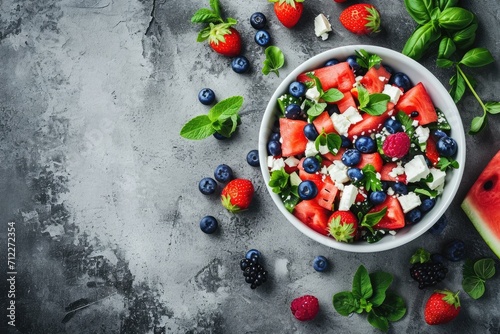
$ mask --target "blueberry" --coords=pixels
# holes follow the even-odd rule
[[[435,198],[424,198],[420,206],[420,210],[424,213],[426,213],[430,211],[434,206],[436,202]]]
[[[257,258],[260,258],[261,256],[261,252],[256,249],[249,249],[245,255],[245,258],[249,260],[251,260],[256,254]]]
[[[250,23],[254,29],[261,29],[265,27],[267,22],[267,18],[266,17],[263,13],[259,12],[256,12],[252,14],[250,18]]]
[[[438,152],[441,156],[450,157],[456,154],[458,146],[456,141],[453,138],[449,137],[442,137],[437,141],[436,146]]]
[[[374,191],[370,193],[369,198],[370,202],[375,205],[381,204],[382,203],[386,200],[387,196],[385,192],[381,191]]]
[[[333,58],[334,59],[331,59],[326,62],[325,62],[324,66],[330,66],[335,65],[341,62],[337,59]]]
[[[408,190],[407,186],[403,183],[399,182],[395,182],[392,186],[393,190],[398,194],[404,195],[408,194]]]
[[[277,156],[281,155],[282,150],[281,149],[281,144],[280,142],[275,140],[272,140],[268,142],[267,147],[268,153],[273,156]]]
[[[392,134],[403,131],[402,123],[399,121],[393,118],[389,118],[384,122],[384,126],[388,132]]]
[[[244,73],[248,71],[250,67],[250,64],[248,60],[245,56],[238,56],[234,58],[233,57],[231,64],[231,66],[234,72],[239,73]]]
[[[301,82],[295,81],[291,83],[288,88],[288,92],[293,96],[299,98],[305,96],[305,95],[307,88],[305,84]]]
[[[391,75],[392,76],[395,72],[393,68],[391,66],[387,65],[384,64],[383,66],[387,72],[389,72]]]
[[[302,110],[298,104],[292,103],[293,104],[289,104],[285,109],[285,117],[288,119],[293,119],[295,120],[300,118],[302,113]]]
[[[264,47],[269,45],[271,41],[271,37],[269,33],[265,30],[258,30],[255,35],[254,38],[255,42],[259,45]]]
[[[320,167],[320,162],[315,157],[311,156],[304,159],[302,165],[305,171],[310,174],[313,174],[319,171]]]
[[[347,149],[343,154],[341,160],[346,166],[354,166],[358,164],[361,160],[361,153],[356,149]]]
[[[323,272],[327,270],[329,266],[328,259],[327,261],[326,257],[320,255],[320,256],[315,257],[315,258],[313,261],[313,267],[316,271],[321,272]]]
[[[358,76],[363,75],[366,73],[366,70],[358,64],[356,55],[352,55],[348,57],[347,57],[346,61],[347,61],[354,73],[354,74]]]
[[[224,140],[229,138],[227,137],[226,137],[223,135],[217,132],[216,131],[213,135],[215,139],[216,138],[218,140]]]
[[[442,130],[438,129],[434,131],[434,135],[439,138],[445,137],[449,136]]]
[[[279,141],[281,137],[279,132],[273,132],[270,137],[270,141],[271,140]]]
[[[356,140],[354,144],[355,148],[359,151],[363,153],[372,153],[376,151],[377,149],[376,142],[371,137],[367,136],[361,136],[356,139]]]
[[[465,244],[462,240],[455,239],[446,244],[442,253],[443,253],[444,257],[451,261],[459,261],[464,259],[466,255]]]
[[[260,166],[259,155],[258,150],[254,149],[254,150],[249,151],[246,158],[247,162],[250,166],[256,167]]]
[[[339,136],[341,137],[342,143],[341,142],[341,147],[346,148],[351,146],[352,145],[352,141],[346,136],[344,135]]]
[[[362,180],[364,176],[364,175],[361,169],[354,167],[352,167],[347,170],[347,175],[352,182],[356,182]]]
[[[415,208],[406,213],[405,218],[408,224],[415,224],[419,222],[422,218],[422,213],[419,208]]]
[[[216,168],[214,172],[214,176],[217,181],[225,183],[228,182],[233,179],[233,173],[232,168],[225,164],[221,164],[216,167]]]
[[[306,180],[301,182],[298,186],[298,194],[301,199],[306,200],[312,199],[315,198],[318,192],[318,188],[314,182],[309,180]]]
[[[443,232],[447,225],[447,221],[446,216],[443,215],[443,216],[439,218],[436,222],[429,230],[430,233],[434,235],[439,235]]]
[[[218,226],[218,222],[217,219],[212,216],[206,216],[202,218],[199,225],[200,225],[200,229],[205,233],[207,234],[211,234],[215,232]]]
[[[200,90],[198,94],[198,99],[202,104],[207,105],[211,105],[215,100],[215,94],[213,90],[209,88],[204,88]]]
[[[319,135],[314,124],[310,123],[309,122],[306,126],[305,124],[303,131],[306,138],[312,141],[316,140],[316,139]]]
[[[205,195],[209,195],[213,194],[216,190],[217,189],[217,185],[216,181],[212,178],[208,177],[206,177],[201,180],[200,181],[198,187],[200,192]]]
[[[391,76],[391,77],[389,81],[389,84],[394,85],[403,89],[404,93],[405,92],[412,88],[412,84],[410,79],[406,74],[401,72],[398,72]]]

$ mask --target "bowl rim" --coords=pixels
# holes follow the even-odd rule
[[[332,248],[350,252],[360,253],[377,252],[388,250],[401,246],[414,240],[426,232],[446,211],[456,195],[464,172],[466,151],[464,127],[457,107],[446,89],[439,80],[425,67],[418,62],[398,52],[388,48],[373,45],[359,44],[355,44],[333,48],[322,52],[306,60],[289,73],[277,87],[267,105],[260,125],[258,146],[261,172],[267,189],[274,203],[289,222],[302,233],[315,241]],[[371,244],[366,242],[346,243],[338,242],[332,238],[321,234],[313,230],[299,220],[285,208],[280,198],[269,186],[270,175],[267,164],[267,140],[276,116],[276,110],[277,98],[286,91],[287,87],[301,73],[321,67],[328,60],[334,58],[344,59],[361,49],[365,50],[370,53],[379,55],[383,62],[387,58],[387,64],[395,69],[406,73],[412,81],[416,77],[420,78],[419,82],[423,82],[435,106],[439,108],[445,115],[451,126],[451,135],[457,142],[459,149],[455,158],[460,167],[447,174],[445,187],[434,208],[417,224],[404,228],[395,235],[387,235],[379,241]]]

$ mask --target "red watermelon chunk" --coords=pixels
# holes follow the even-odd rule
[[[402,228],[405,226],[405,217],[403,211],[399,202],[397,198],[392,196],[387,196],[386,200],[382,203],[375,206],[368,212],[370,213],[377,212],[381,210],[385,207],[387,207],[387,211],[383,218],[373,227],[376,229],[381,229],[394,230]]]
[[[334,185],[330,178],[328,177],[323,184],[318,193],[318,194],[315,199],[320,206],[328,210],[332,211],[333,209],[334,203],[338,192],[338,188]]]
[[[314,119],[313,123],[318,133],[320,134],[324,131],[326,133],[330,133],[335,132],[336,134],[333,123],[327,111],[323,111],[319,116]]]
[[[394,113],[391,107],[393,103],[389,103],[387,111],[382,114],[378,116],[374,116],[367,114],[362,114],[363,120],[351,126],[348,131],[348,137],[352,139],[354,136],[367,135],[380,128],[385,121],[387,119]]]
[[[385,84],[387,84],[391,76],[389,72],[382,66],[378,67],[380,68],[371,67],[363,77],[360,82],[370,94],[377,93],[381,93],[384,89]]]
[[[496,255],[500,258],[500,166],[500,150],[491,160],[480,175],[474,184],[470,189],[461,205],[462,208],[482,237]]]
[[[435,109],[431,99],[422,83],[420,82],[403,94],[396,105],[396,109],[404,112],[410,116],[412,112],[417,111],[418,115],[412,118],[418,121],[420,125],[424,125],[438,121],[438,116]]]
[[[373,153],[365,153],[361,154],[361,160],[356,167],[360,168],[361,169],[367,165],[370,164],[373,166],[376,172],[380,172],[382,168],[384,163],[382,158],[380,154],[377,152]]]
[[[337,105],[340,112],[341,113],[345,112],[349,107],[353,107],[356,108],[357,106],[353,96],[351,92],[349,91],[345,92],[344,93],[344,97],[340,100],[334,103]]]
[[[330,66],[324,67],[314,70],[314,75],[320,80],[323,90],[326,91],[331,88],[336,88],[343,92],[350,91],[352,87],[355,82],[354,74],[347,62],[343,62]],[[297,81],[305,82],[313,80],[307,76],[307,73],[298,74]]]
[[[314,230],[321,234],[326,235],[328,234],[327,228],[328,226],[328,219],[331,212],[318,204],[315,199],[310,200],[303,200],[296,205],[292,214],[305,224]]]
[[[280,129],[280,133],[282,140],[281,146],[282,150],[282,155],[285,157],[297,155],[301,154],[305,151],[308,140],[305,136],[303,130],[305,125],[307,125],[307,122],[302,120],[295,120],[284,118],[279,118]]]
[[[397,163],[393,162],[386,162],[382,167],[380,171],[381,178],[379,178],[383,181],[389,181],[407,183],[406,176],[405,174],[395,175],[391,175],[394,168],[397,167]]]

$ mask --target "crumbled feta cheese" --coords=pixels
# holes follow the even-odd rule
[[[357,108],[351,106],[345,110],[342,115],[344,115],[351,124],[355,124],[363,120],[363,119]]]
[[[413,120],[412,125],[413,127],[417,127],[419,124],[418,120]]]
[[[274,157],[271,155],[267,157],[267,164],[268,168],[272,168],[273,166]]]
[[[431,168],[430,171],[433,177],[433,179],[431,182],[427,182],[427,184],[429,187],[429,188],[433,190],[438,188],[439,187],[444,184],[445,180],[446,174],[445,172],[435,168]]]
[[[391,102],[395,104],[397,103],[399,99],[402,94],[402,91],[396,86],[386,84],[382,93],[385,94],[389,95],[390,99],[390,103]]]
[[[347,135],[347,132],[351,124],[349,120],[342,114],[333,113],[331,116],[332,121],[335,129],[340,135]]]
[[[358,82],[360,82],[362,80],[363,76],[359,76],[355,77],[355,85],[354,83],[353,87],[356,87]]]
[[[292,186],[298,186],[302,181],[299,176],[296,172],[292,172],[290,175],[290,182]]]
[[[426,177],[429,173],[429,169],[423,156],[424,155],[416,155],[414,158],[404,165],[405,174],[406,174],[408,182],[415,182],[420,180]]]
[[[316,149],[314,141],[308,141],[308,142],[306,145],[305,153],[304,151],[306,157],[314,156],[318,154],[320,152]]]
[[[392,187],[389,187],[387,190],[387,194],[390,196],[394,195],[395,193]]]
[[[358,189],[354,185],[350,184],[346,186],[345,186],[340,199],[339,204],[338,210],[341,211],[346,211],[350,210],[351,205],[354,204],[356,197],[358,193]]]
[[[339,182],[335,182],[335,186],[338,190],[342,191],[344,188],[344,184]]]
[[[347,167],[339,160],[335,160],[328,168],[328,173],[333,181],[335,182],[342,183],[349,181],[349,178],[347,174]]]
[[[395,167],[387,174],[391,177],[395,178],[400,175],[404,174],[405,170],[402,166],[401,163],[402,162],[398,162],[396,167]]]
[[[279,159],[274,159],[273,164],[271,168],[271,171],[279,170],[285,167],[285,163],[283,158],[277,158]]]
[[[390,230],[387,232],[393,236],[396,235],[397,232],[394,230]]]
[[[327,145],[319,145],[319,153],[323,155],[330,152]]]
[[[322,13],[315,17],[314,22],[315,31],[315,35],[322,38],[322,40],[326,40],[328,37],[328,33],[332,31],[332,28],[330,23],[324,14],[322,14]]]
[[[398,200],[402,208],[404,213],[406,213],[422,204],[420,198],[416,193],[412,192],[407,193],[409,194],[398,196]]]
[[[289,157],[284,161],[287,166],[292,167],[297,167],[300,162],[300,160],[292,156],[290,157]]]
[[[425,143],[429,137],[430,131],[430,129],[429,128],[425,128],[421,126],[418,126],[415,130],[415,134],[417,137],[419,143]]]
[[[307,99],[316,101],[317,102],[319,101],[320,95],[320,94],[316,86],[313,86],[307,90],[305,95]]]
[[[380,81],[385,83],[386,82],[388,81],[388,78],[384,76],[380,76],[379,79]]]

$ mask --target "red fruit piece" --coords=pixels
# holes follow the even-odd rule
[[[319,134],[323,132],[323,131],[328,134],[333,132],[336,133],[333,123],[328,112],[324,111],[318,116],[314,119],[313,123],[316,129]]]
[[[291,303],[290,308],[292,313],[297,320],[302,321],[308,321],[314,319],[317,314],[319,310],[319,304],[318,300],[315,296],[309,295],[305,295],[294,299]]]
[[[418,115],[412,118],[418,121],[420,125],[425,125],[437,121],[438,117],[434,106],[431,99],[422,83],[420,82],[403,94],[396,105],[396,109],[402,111],[411,116],[414,111],[418,112]]]
[[[329,211],[318,204],[315,199],[310,200],[303,200],[298,203],[294,208],[293,215],[305,224],[320,234],[327,235],[328,218],[330,211]]]
[[[427,324],[431,325],[435,325],[444,324],[449,322],[457,317],[461,309],[460,302],[458,295],[458,291],[455,293],[451,291],[447,290],[441,290],[433,293],[429,298],[426,303],[424,310],[424,317]]]
[[[320,68],[313,71],[313,74],[320,80],[323,90],[326,91],[332,88],[336,88],[345,93],[346,92],[351,90],[355,81],[354,73],[347,62],[342,62],[337,64]],[[297,81],[304,82],[313,80],[306,74],[308,72],[297,75]]]
[[[277,17],[280,22],[287,28],[291,28],[297,24],[302,14],[303,10],[303,0],[270,0],[270,2],[274,2],[274,10]]]
[[[344,97],[340,100],[334,103],[337,105],[340,112],[341,113],[345,112],[349,107],[353,107],[356,108],[357,106],[351,91],[346,91],[348,92],[344,92]]]
[[[328,229],[329,235],[339,242],[353,242],[357,235],[358,229],[358,221],[355,215],[350,211],[336,211],[329,217]]]
[[[339,18],[343,26],[348,30],[356,34],[361,35],[372,33],[376,33],[380,31],[380,15],[377,9],[373,5],[367,4],[356,4],[346,8],[341,14]]]
[[[392,196],[387,196],[386,200],[382,203],[375,206],[368,213],[372,213],[380,211],[384,208],[387,208],[387,212],[382,218],[374,227],[376,229],[381,229],[394,230],[402,228],[405,226],[405,217],[402,209],[398,199]]]
[[[439,157],[439,152],[437,150],[436,143],[432,137],[429,137],[426,143],[426,148],[425,152],[426,156],[432,164],[434,166],[438,163],[440,156]]]
[[[391,181],[396,182],[407,183],[405,174],[396,175],[393,173],[393,169],[397,167],[397,163],[393,162],[386,162],[382,167],[380,171],[380,179],[383,181]]]
[[[209,39],[209,44],[215,52],[225,56],[232,57],[239,55],[241,51],[241,38],[239,32],[234,28],[226,26],[229,25],[224,23],[216,25],[211,29]]]
[[[232,179],[223,189],[221,195],[221,200],[224,207],[229,211],[235,213],[246,209],[250,206],[252,198],[254,193],[254,189],[253,185],[251,181],[247,179]]]
[[[378,152],[374,152],[376,153],[365,153],[361,154],[361,161],[355,166],[361,169],[367,165],[370,164],[373,166],[376,172],[380,172],[382,169],[384,162],[381,156]]]
[[[324,182],[318,193],[318,194],[315,199],[320,206],[328,210],[332,211],[333,209],[335,199],[338,192],[338,188],[333,184],[330,178],[327,178],[328,182]]]
[[[364,87],[370,94],[377,93],[381,93],[384,89],[385,84],[387,84],[390,78],[391,74],[382,66],[378,67],[380,68],[372,67],[370,68],[360,81],[360,82]]]
[[[284,118],[279,118],[280,129],[280,133],[282,140],[282,155],[285,157],[301,154],[305,151],[308,140],[305,136],[303,130],[305,125],[307,125],[307,122],[302,120],[295,120]]]
[[[408,152],[410,148],[411,142],[409,136],[404,132],[396,132],[398,133],[391,134],[387,137],[383,143],[382,148],[385,155],[392,158],[397,158],[399,159],[405,156]]]

